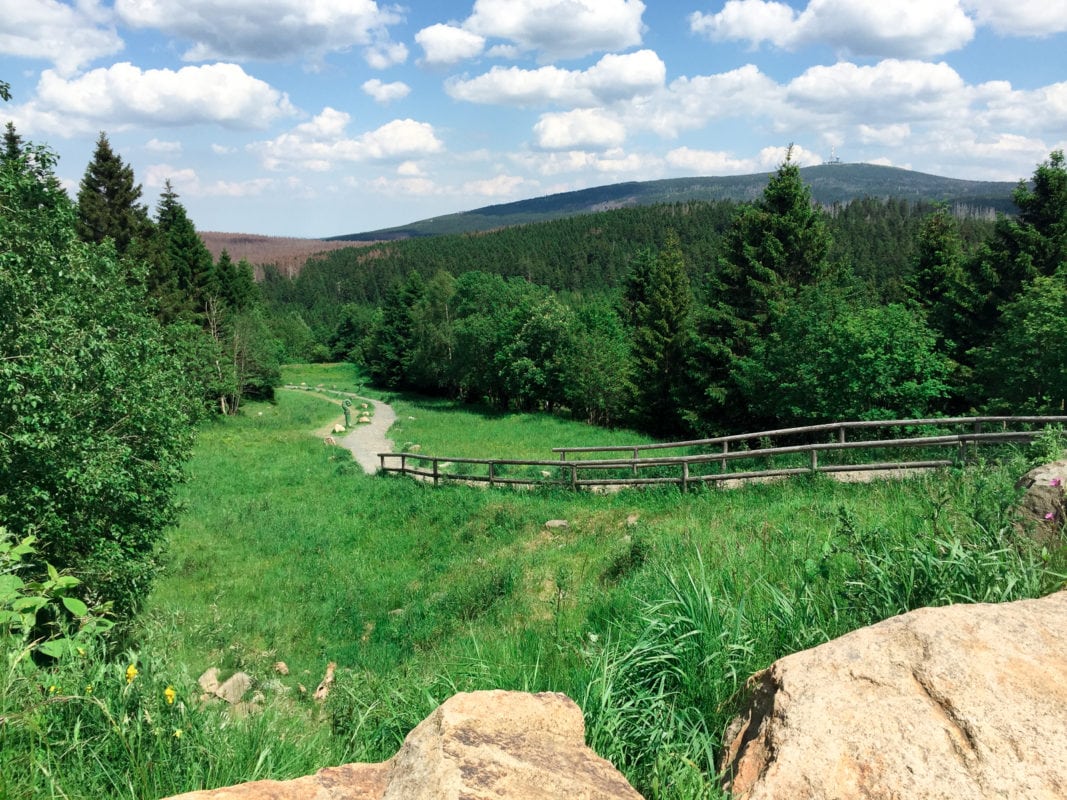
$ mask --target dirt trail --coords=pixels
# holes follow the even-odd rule
[[[343,434],[331,434],[335,425],[344,423],[343,413],[335,420],[315,432],[316,437],[334,436],[338,445],[347,449],[352,453],[354,458],[368,474],[375,474],[380,466],[378,453],[393,451],[394,442],[387,438],[387,432],[397,418],[391,406],[381,402],[352,393],[299,386],[285,386],[286,389],[312,392],[327,401],[340,406],[344,398],[352,399],[353,405],[351,412],[353,427]],[[370,422],[362,425],[355,422],[359,417],[361,403],[366,403],[373,411]]]

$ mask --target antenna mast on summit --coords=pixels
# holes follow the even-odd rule
[[[832,145],[831,150],[831,155],[829,160],[823,162],[823,165],[837,165],[841,164],[841,160],[836,154],[836,146]]]

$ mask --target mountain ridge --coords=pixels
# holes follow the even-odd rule
[[[617,208],[664,203],[723,200],[752,201],[760,197],[773,172],[731,176],[709,176],[623,182],[488,206],[426,219],[399,226],[371,231],[326,237],[324,241],[371,242],[460,233],[473,233]],[[811,189],[814,201],[826,206],[866,197],[903,199],[909,201],[934,201],[966,206],[982,214],[1011,213],[1015,211],[1011,196],[1018,182],[969,180],[943,177],[896,167],[859,163],[828,163],[800,169],[802,178]]]

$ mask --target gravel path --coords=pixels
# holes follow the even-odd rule
[[[370,423],[361,425],[357,423],[345,434],[336,436],[336,444],[350,451],[367,474],[375,474],[380,466],[379,452],[393,452],[394,442],[387,438],[387,432],[397,418],[391,406],[381,402],[352,393],[290,385],[286,389],[312,392],[326,400],[339,406],[344,398],[349,398],[354,402],[350,417],[354,420],[358,419],[361,409],[358,404],[367,403],[373,410]],[[332,431],[335,424],[344,424],[343,413],[313,434],[318,437],[333,436]]]

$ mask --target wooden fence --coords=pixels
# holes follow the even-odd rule
[[[965,462],[982,445],[1032,442],[1047,426],[1067,424],[1067,416],[991,416],[897,420],[840,422],[678,442],[622,446],[553,448],[555,460],[486,459],[454,458],[416,453],[379,453],[381,472],[403,474],[438,484],[446,480],[494,486],[565,486],[575,490],[582,488],[677,484],[685,492],[691,484],[821,473],[897,470],[944,467]],[[920,459],[887,460],[884,452],[924,450]],[[875,438],[849,438],[849,432],[858,431],[881,433]],[[846,456],[844,463],[828,463],[819,456]],[[685,451],[682,455],[644,455],[673,449]],[[596,456],[623,452],[627,457],[601,458]],[[747,461],[766,462],[764,468],[753,468]],[[793,462],[787,467],[773,463],[783,460]]]

